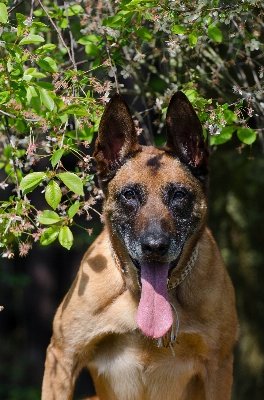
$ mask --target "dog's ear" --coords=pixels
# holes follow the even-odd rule
[[[99,126],[98,137],[95,144],[95,150],[93,156],[97,164],[99,176],[101,180],[107,180],[111,178],[127,156],[135,152],[139,149],[138,141],[134,123],[132,119],[130,111],[126,103],[120,95],[116,93],[112,97],[105,109]]]
[[[208,159],[209,153],[206,146],[200,121],[187,97],[180,90],[172,96],[167,112],[166,121],[167,137],[166,150],[176,155],[183,163],[187,165],[195,176],[204,181],[208,172]]]

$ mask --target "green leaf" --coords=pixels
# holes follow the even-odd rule
[[[0,104],[4,104],[5,103],[9,100],[10,96],[10,92],[8,91],[1,91],[0,94]]]
[[[27,89],[27,100],[31,107],[38,111],[40,110],[41,103],[39,91],[33,86],[29,86]]]
[[[51,111],[55,108],[54,107],[55,104],[53,99],[49,94],[46,89],[40,88],[39,91],[42,102],[46,107],[47,108]]]
[[[37,48],[34,52],[36,54],[45,54],[45,53],[53,51],[56,47],[57,46],[51,43],[48,44],[44,44],[43,46]]]
[[[77,202],[75,203],[69,208],[68,212],[68,216],[69,218],[73,218],[76,213],[79,209],[80,208],[80,204],[81,203]]]
[[[230,124],[236,121],[237,121],[238,118],[236,114],[230,110],[226,109],[224,112],[224,118],[227,124]]]
[[[49,90],[54,90],[54,87],[50,82],[38,81],[34,83],[36,84],[35,85],[42,88]]]
[[[62,226],[59,233],[59,241],[62,246],[69,250],[71,247],[73,243],[73,235],[69,227],[67,226]]]
[[[59,220],[60,222],[60,217],[56,212],[49,210],[45,210],[37,217],[39,222],[42,224],[49,225],[57,223]]]
[[[45,41],[43,37],[39,35],[37,35],[29,34],[29,35],[23,38],[19,43],[19,45],[33,44],[37,44]]]
[[[26,19],[26,16],[20,13],[16,13],[17,24],[20,26],[20,24],[21,26],[22,24],[25,29],[25,25],[23,24]]]
[[[187,28],[183,26],[177,25],[173,25],[171,29],[174,34],[185,34],[187,32]]]
[[[8,14],[6,5],[2,3],[0,3],[0,23],[4,23],[5,24],[8,20]]]
[[[191,103],[195,101],[198,95],[197,91],[196,91],[192,89],[188,89],[188,90],[183,91],[184,93],[187,97]]]
[[[67,18],[63,18],[62,19],[61,18],[59,22],[59,26],[61,29],[65,29],[68,28],[69,22],[68,24],[68,20]]]
[[[52,57],[46,56],[41,58],[37,61],[36,62],[40,67],[47,71],[52,72],[57,72],[58,70],[57,64],[56,63]]]
[[[83,106],[79,104],[71,104],[73,105],[65,106],[67,107],[61,109],[60,112],[63,112],[63,114],[68,113],[66,114],[71,114],[79,116],[87,116],[88,114],[87,109]]]
[[[89,43],[97,43],[101,41],[102,39],[101,37],[93,34],[88,35],[84,36],[78,40],[78,43],[84,45],[88,44]]]
[[[83,188],[83,184],[81,180],[76,174],[68,172],[64,172],[57,175],[58,178],[73,192],[79,195],[84,195]]]
[[[197,42],[197,37],[195,35],[191,34],[188,35],[189,40],[189,44],[192,49],[196,44]]]
[[[256,140],[257,136],[254,130],[250,128],[239,128],[237,132],[238,138],[243,142],[249,145],[250,145]]]
[[[97,46],[92,43],[88,43],[87,45],[86,43],[85,50],[86,54],[90,56],[97,56],[99,53],[99,48]]]
[[[222,32],[220,30],[217,26],[213,25],[210,25],[209,24],[207,33],[210,38],[214,41],[219,43],[222,42],[223,38]]]
[[[46,76],[46,74],[44,74],[36,70],[38,69],[35,68],[27,68],[24,72],[24,78],[22,79],[28,80],[30,80],[26,78],[27,76],[37,78],[45,78]]]
[[[64,149],[63,148],[59,148],[61,149],[56,150],[53,154],[50,160],[51,160],[52,167],[55,168],[56,164],[57,165],[61,158],[64,153]]]
[[[59,204],[61,200],[62,194],[59,185],[53,180],[51,180],[46,188],[45,194],[45,198],[48,204],[54,209],[56,209]]]
[[[118,27],[118,28],[122,26],[122,22],[123,16],[117,14],[117,15],[109,17],[103,20],[102,25],[105,26],[114,27]]]
[[[63,15],[66,16],[71,16],[75,15],[82,14],[84,13],[84,9],[78,4],[75,4],[73,5],[63,12]]]
[[[60,227],[54,226],[53,226],[44,230],[40,238],[40,244],[45,246],[50,244],[54,241],[55,241],[60,231]]]
[[[37,22],[33,21],[32,26],[33,27],[46,27],[47,25],[41,22]]]
[[[236,128],[229,126],[225,126],[227,127],[222,128],[221,132],[217,135],[211,135],[210,138],[210,145],[219,145],[225,143],[231,139],[232,137],[232,135]]]
[[[153,36],[152,35],[148,29],[144,27],[141,28],[137,30],[136,31],[136,32],[141,39],[146,42],[150,42],[148,41],[152,40]]]
[[[36,188],[43,180],[43,178],[47,175],[43,172],[32,172],[34,173],[30,173],[27,175],[22,179],[19,187],[22,192],[23,196],[24,195],[30,192]]]

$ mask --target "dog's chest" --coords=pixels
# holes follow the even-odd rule
[[[182,399],[182,393],[190,380],[195,374],[196,366],[196,362],[189,359],[187,363],[185,358],[177,355],[174,355],[170,348],[166,349],[157,347],[156,342],[152,342],[134,333],[126,336],[120,335],[113,335],[104,341],[97,347],[91,368],[97,376],[96,381],[99,388],[103,386],[109,395],[103,400],[156,400],[159,398],[165,400],[173,399],[178,400]],[[100,389],[98,393],[100,397]]]

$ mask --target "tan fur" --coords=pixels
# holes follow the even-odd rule
[[[47,351],[42,396],[42,400],[68,400],[72,398],[75,381],[80,370],[84,367],[88,368],[93,378],[97,394],[101,400],[230,400],[232,383],[233,347],[237,337],[238,329],[234,290],[216,244],[208,228],[204,227],[206,215],[206,204],[201,186],[186,167],[162,150],[144,146],[139,153],[124,164],[108,185],[104,208],[106,219],[106,227],[84,256],[77,276],[71,288],[57,311],[53,326],[53,336]],[[199,242],[198,257],[192,271],[180,285],[169,292],[169,300],[177,310],[180,324],[177,340],[173,345],[174,355],[170,347],[157,347],[157,340],[146,337],[139,329],[136,322],[136,315],[140,294],[136,269],[122,243],[114,233],[108,222],[108,215],[113,209],[118,189],[131,180],[146,186],[148,192],[148,200],[140,211],[137,229],[141,230],[151,214],[164,219],[170,230],[170,218],[164,205],[160,199],[159,192],[166,182],[175,181],[183,183],[195,191],[197,208],[195,212],[200,215],[201,221],[196,233],[185,244],[177,269],[181,269],[188,261],[195,243]],[[121,263],[125,268],[125,273],[119,271],[112,255],[109,244],[110,239]],[[146,163],[156,156],[160,156],[158,168],[146,167]]]

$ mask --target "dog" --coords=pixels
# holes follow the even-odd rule
[[[97,164],[99,182],[104,194],[103,212],[105,221],[105,228],[85,254],[77,276],[56,314],[53,326],[53,335],[47,351],[42,393],[42,400],[72,400],[76,378],[82,368],[88,368],[93,379],[98,399],[104,400],[230,400],[233,376],[233,348],[238,336],[238,323],[233,286],[210,230],[206,226],[207,213],[208,155],[201,124],[190,102],[182,92],[176,92],[171,99],[166,116],[167,143],[164,147],[144,146],[139,145],[135,128],[128,106],[119,94],[115,94],[105,108],[100,124],[93,157]]]

